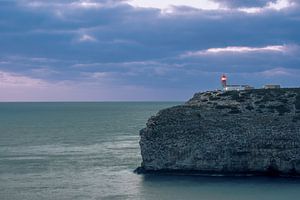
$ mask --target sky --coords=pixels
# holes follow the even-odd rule
[[[220,76],[225,73],[230,84],[248,84],[259,88],[266,84],[280,84],[284,87],[300,87],[300,1],[294,0],[127,0],[0,0],[0,101],[184,101],[190,98],[195,92],[220,89]]]

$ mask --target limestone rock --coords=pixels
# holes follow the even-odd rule
[[[142,158],[142,166],[136,171],[141,172],[190,172],[203,174],[246,175],[250,174],[275,175],[300,175],[300,88],[287,89],[263,89],[225,92],[219,91],[196,93],[193,98],[184,104],[159,111],[157,115],[150,118],[147,123],[147,127],[140,131],[140,143]]]

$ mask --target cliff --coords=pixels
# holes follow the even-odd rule
[[[184,104],[159,111],[157,115],[150,118],[147,123],[147,127],[140,131],[140,143],[142,158],[142,165],[135,171],[139,173],[153,173],[157,172],[182,173],[237,175],[279,175],[296,176],[300,175],[300,88],[261,90],[235,91],[225,92],[219,91],[196,93],[193,98]]]

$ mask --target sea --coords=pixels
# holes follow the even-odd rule
[[[180,104],[182,102],[103,102],[97,103],[80,103],[0,103],[0,200],[83,200],[87,199],[112,200],[187,200],[191,199],[208,200],[295,200],[300,198],[300,180],[291,178],[243,177],[217,177],[161,175],[140,175],[133,173],[134,169],[140,165],[141,159],[139,144],[139,130],[145,127],[148,118],[156,113],[161,109]]]

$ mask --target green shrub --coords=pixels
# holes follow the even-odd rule
[[[299,110],[300,110],[300,95],[297,95],[295,101],[295,108]]]
[[[272,113],[275,113],[275,110],[273,109],[268,110]]]
[[[237,114],[241,113],[241,110],[236,107],[232,107],[231,109],[232,110],[227,113],[231,114]]]
[[[216,100],[220,100],[222,98],[215,96],[209,96],[209,100],[213,101]]]
[[[274,97],[270,96],[272,95],[266,94],[266,96],[265,94],[261,100],[261,102],[265,103],[270,101],[274,101]]]
[[[300,115],[298,114],[299,115],[295,115],[293,118],[293,122],[295,122],[300,121]]]
[[[268,106],[268,108],[273,110],[274,109],[281,115],[283,115],[285,113],[290,112],[289,108],[285,107],[287,106],[282,105],[278,105],[276,106]]]
[[[262,113],[264,112],[260,109],[256,109],[256,112],[261,113]]]
[[[277,110],[279,114],[282,114],[290,112],[290,110],[286,107],[283,105],[279,105],[281,106],[277,106],[276,110]]]
[[[240,98],[235,101],[240,102],[245,102],[247,100],[243,97]]]
[[[279,101],[285,104],[289,102],[288,101],[287,99],[279,99]]]
[[[260,101],[255,101],[254,104],[260,104],[262,102]]]
[[[262,104],[258,106],[260,107],[258,108],[265,108],[266,106]]]
[[[231,109],[234,107],[230,105],[216,105],[216,107],[214,108],[219,109]]]
[[[253,106],[251,106],[249,105],[245,107],[247,110],[253,110],[254,109]]]
[[[266,94],[266,90],[264,89],[256,89],[258,90],[253,90],[253,94],[255,94],[259,96],[264,95]]]
[[[225,96],[223,97],[227,96],[230,96],[231,95],[231,91],[225,91],[227,92],[220,93],[219,96]]]
[[[234,100],[239,100],[240,99],[239,92],[235,91],[234,90],[231,94],[231,99]]]

